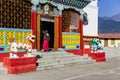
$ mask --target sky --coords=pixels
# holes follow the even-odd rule
[[[120,0],[99,0],[98,4],[99,10],[99,16],[101,17],[105,16],[109,17],[114,15],[120,13]]]

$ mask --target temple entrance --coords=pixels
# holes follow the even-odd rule
[[[59,31],[58,26],[58,19],[59,21],[58,17],[51,16],[45,15],[37,14],[37,19],[36,32],[37,30],[36,35],[36,47],[37,51],[40,51],[42,48],[43,39],[43,35],[42,31],[44,30],[48,30],[48,32],[50,35],[50,37],[49,48],[53,50],[58,50],[58,29]]]
[[[41,42],[40,47],[42,50],[43,37],[43,32],[41,31],[45,30],[48,30],[48,32],[50,35],[49,48],[52,50],[54,47],[54,22],[52,18],[50,20],[49,18],[45,19],[41,18],[40,24],[41,22],[40,27],[41,27],[40,30],[40,44]]]

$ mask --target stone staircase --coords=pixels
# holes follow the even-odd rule
[[[35,55],[40,55],[41,56],[42,54],[42,58],[38,59],[37,62],[38,63],[37,70],[42,70],[53,69],[57,68],[64,67],[67,65],[74,64],[87,64],[95,62],[95,60],[94,60],[89,57],[88,56],[87,54],[83,56],[74,55],[71,53],[70,53],[60,50],[61,51],[56,51],[42,52],[33,51],[32,54]],[[0,64],[0,75],[7,74],[7,69],[3,67],[3,63],[1,61]]]
[[[7,74],[7,69],[3,67],[3,63],[1,61],[0,64],[0,75]]]
[[[43,52],[33,52],[34,55],[42,55],[43,57],[37,60],[38,66],[37,65],[37,70],[41,70],[52,69],[56,68],[65,67],[66,65],[73,64],[85,64],[95,62],[95,60],[94,60],[89,57],[88,56],[88,55],[81,56],[75,55],[71,54],[73,53],[68,53],[64,51],[60,50],[62,51],[57,51]]]

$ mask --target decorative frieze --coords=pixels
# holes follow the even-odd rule
[[[56,7],[51,4],[46,4],[48,3],[44,4],[39,4],[37,7],[37,12],[41,14],[45,14],[53,16],[58,16],[59,14],[59,9],[58,11],[57,7]]]

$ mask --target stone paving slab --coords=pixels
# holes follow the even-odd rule
[[[106,62],[119,61],[120,58],[120,48],[105,48],[104,51],[106,52],[106,59],[108,60]],[[88,58],[86,59],[86,62],[85,59],[87,57],[87,55],[84,56],[85,58],[83,58],[83,60],[78,58],[80,60],[80,63],[78,63],[78,61],[77,60],[74,60],[74,61],[68,61],[68,64],[66,63],[66,61],[63,61],[61,62],[61,65],[53,65],[53,66],[48,66],[47,69],[50,69],[51,67],[53,67],[53,68],[59,68],[59,66],[61,66],[64,67],[64,63],[66,63],[66,65],[69,65],[72,64],[75,65],[76,63],[81,65],[83,65],[83,64],[90,64],[90,63],[95,63],[95,61],[94,60],[89,60],[87,61]],[[55,53],[50,52],[50,53],[44,53],[44,54],[41,53],[40,54],[45,55],[45,56],[52,56],[53,55],[57,56],[58,55],[64,54],[66,56],[67,54],[65,53],[64,50],[62,54],[61,51],[57,52],[55,51]],[[2,63],[0,63],[0,76],[1,74],[7,74],[7,70],[5,68],[4,69]],[[40,66],[39,67],[37,70],[45,70],[45,68]],[[73,54],[69,54],[70,56],[74,56]],[[117,52],[116,54],[115,52]],[[36,53],[39,54],[39,53]],[[60,54],[59,53],[60,53]],[[76,56],[76,55],[75,55]],[[69,56],[68,56],[69,57]],[[63,65],[63,66],[62,65]],[[116,66],[116,65],[115,66]]]
[[[4,75],[0,76],[0,80],[120,80],[120,64],[117,63],[120,62],[120,59],[118,59],[116,63],[116,60],[113,60],[110,62],[95,63],[82,65],[81,64],[73,65],[74,64],[70,65],[69,65],[65,67],[52,69],[50,70],[38,71],[26,73],[14,75]],[[115,66],[116,65],[118,66]]]
[[[0,64],[0,75],[7,74],[7,69],[3,67],[3,63],[1,61]]]

